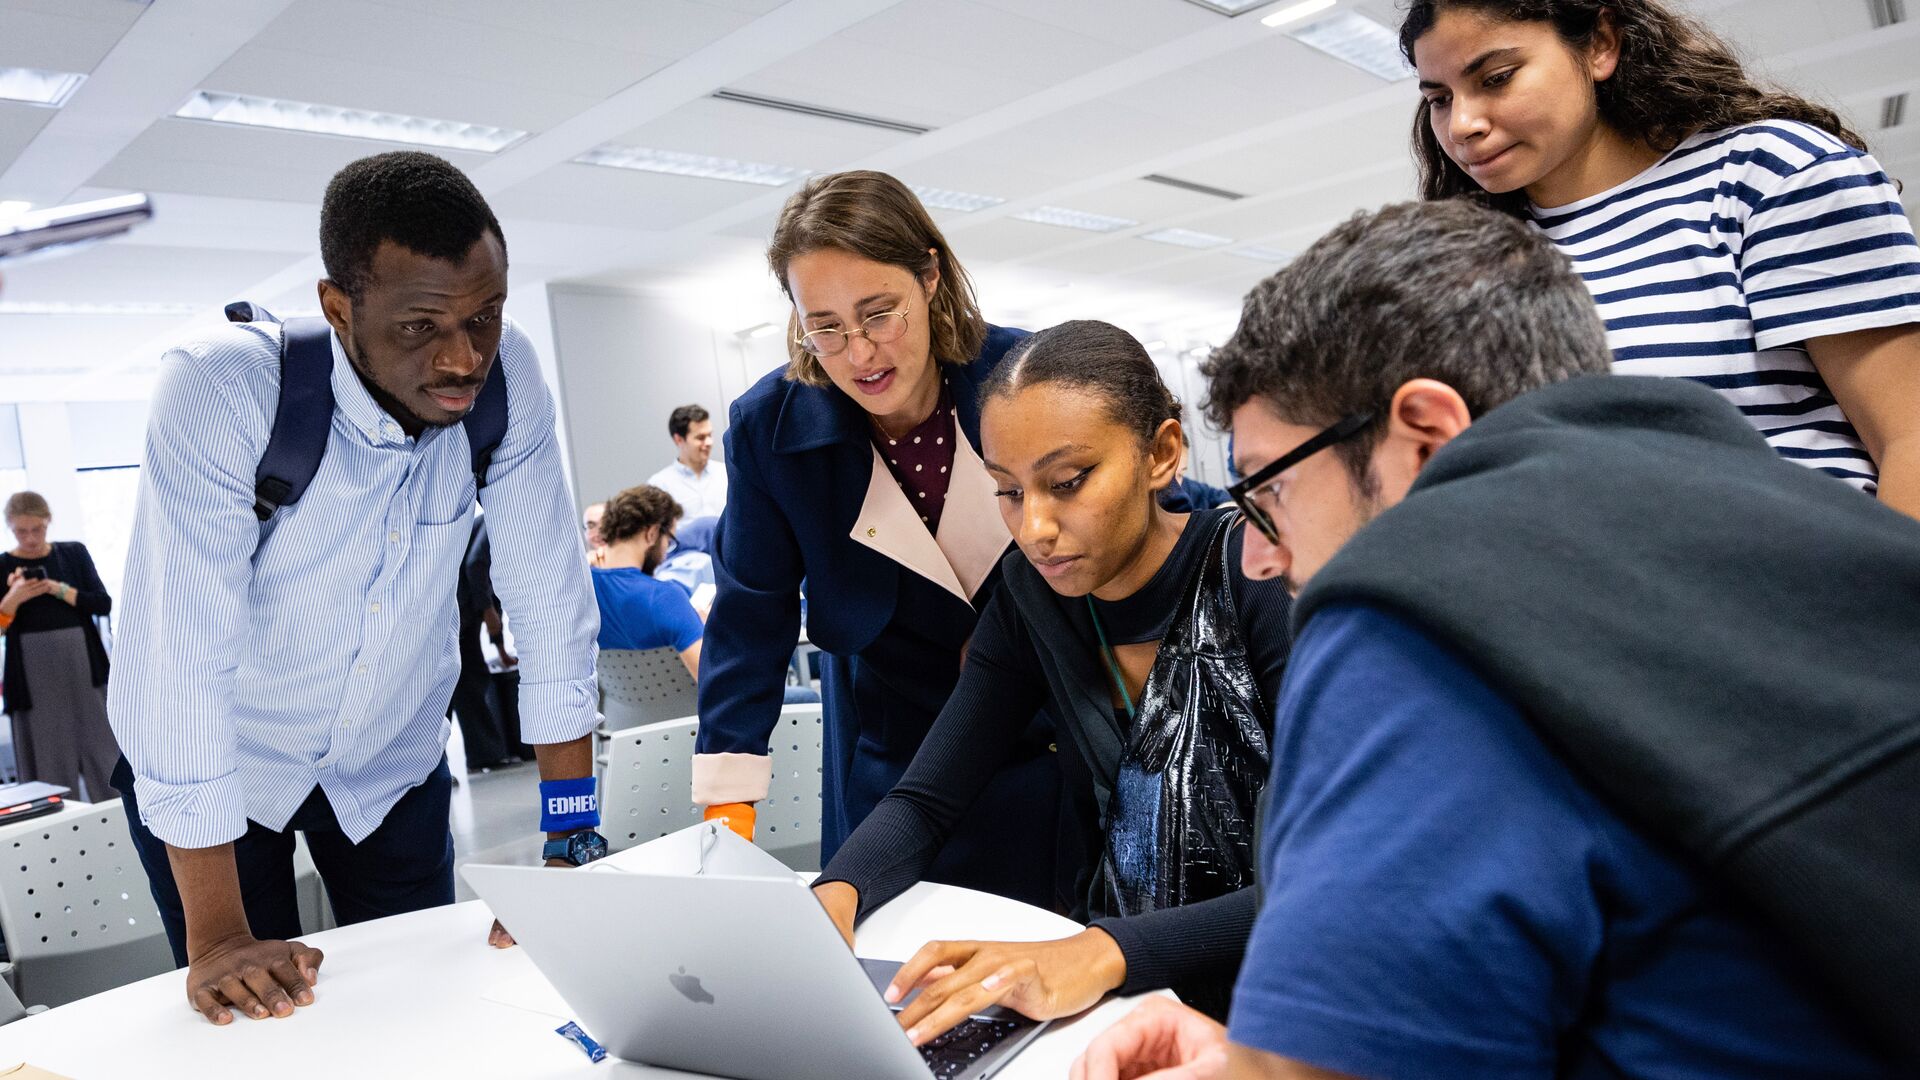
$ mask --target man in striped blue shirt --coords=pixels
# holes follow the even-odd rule
[[[287,1015],[310,1001],[321,953],[299,944],[291,862],[295,830],[302,831],[342,924],[453,901],[445,714],[458,673],[455,589],[477,499],[465,417],[496,362],[505,376],[509,421],[477,495],[489,514],[494,585],[521,647],[520,713],[544,780],[591,784],[597,613],[556,445],[555,410],[527,337],[501,314],[508,288],[504,235],[482,196],[457,169],[432,155],[393,152],[352,163],[331,181],[322,207],[322,308],[331,328],[333,415],[324,455],[304,495],[263,524],[255,518],[255,475],[277,412],[281,382],[280,327],[261,324],[227,326],[171,348],[153,403],[108,709],[125,758],[115,778],[194,1007],[218,1025],[239,1011],[256,1018]]]

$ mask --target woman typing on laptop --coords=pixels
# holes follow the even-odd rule
[[[1094,922],[1073,938],[1033,943],[933,942],[902,966],[886,996],[895,1003],[916,987],[922,991],[899,1015],[913,1042],[923,1044],[993,1003],[1040,1020],[1074,1014],[1108,994],[1172,987],[1193,1004],[1222,1015],[1254,916],[1252,841],[1257,799],[1267,774],[1272,709],[1286,659],[1289,600],[1281,582],[1249,582],[1238,574],[1238,515],[1231,509],[1177,515],[1160,508],[1155,495],[1172,480],[1181,457],[1180,409],[1137,340],[1105,322],[1072,322],[1040,333],[1017,346],[981,389],[983,459],[1019,553],[1006,557],[1004,587],[981,615],[958,685],[900,782],[838,850],[815,885],[816,896],[851,943],[855,922],[920,880],[1037,709],[1045,705],[1059,725],[1061,774],[1085,827],[1061,845],[1056,893],[1075,918]]]

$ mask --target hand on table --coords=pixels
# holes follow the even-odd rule
[[[1072,1067],[1069,1080],[1214,1080],[1225,1076],[1228,1063],[1226,1028],[1194,1009],[1162,997],[1148,999],[1095,1039]]]
[[[516,941],[499,920],[495,919],[488,933],[487,944],[491,947],[498,949],[512,948],[516,945]],[[574,865],[563,859],[547,859],[543,865],[550,868],[568,868]]]
[[[296,941],[261,940],[241,935],[215,941],[190,960],[187,976],[187,996],[192,1007],[217,1026],[231,1023],[235,1008],[255,1019],[291,1017],[296,1006],[311,1005],[315,999],[312,988],[324,953]]]
[[[938,941],[927,944],[901,967],[885,995],[890,1004],[900,1002],[914,987],[921,987],[920,995],[897,1017],[915,1046],[925,1044],[984,1008],[998,1004],[1040,1021],[1079,1013],[1125,982],[1126,961],[1115,940],[1103,931],[1091,928],[1069,938],[1037,942]]]

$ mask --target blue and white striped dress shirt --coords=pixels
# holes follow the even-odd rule
[[[279,831],[317,784],[354,843],[370,834],[399,799],[437,767],[449,733],[445,713],[458,672],[455,588],[472,523],[475,490],[465,429],[456,425],[411,438],[372,399],[334,338],[332,384],[336,405],[325,458],[302,498],[262,526],[253,513],[255,470],[268,442],[279,391],[279,327],[230,325],[167,352],[149,420],[145,462],[122,596],[108,708],[113,729],[132,766],[143,821],[164,842],[189,848],[218,845],[243,836],[249,819]],[[488,515],[494,585],[519,645],[521,731],[531,743],[565,742],[588,734],[595,724],[597,610],[557,450],[554,407],[527,336],[509,321],[500,338],[511,420],[478,497]]]

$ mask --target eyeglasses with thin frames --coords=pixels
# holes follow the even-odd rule
[[[1280,540],[1277,528],[1271,515],[1261,503],[1271,497],[1271,485],[1283,473],[1318,452],[1356,436],[1372,422],[1374,414],[1369,412],[1351,415],[1323,430],[1261,469],[1228,488],[1228,494],[1243,514],[1271,543],[1278,544]]]
[[[846,350],[853,336],[864,336],[874,345],[890,343],[903,337],[908,326],[910,305],[899,310],[874,314],[863,320],[860,326],[851,330],[832,328],[813,330],[795,339],[795,344],[816,357],[827,357],[836,355]]]

